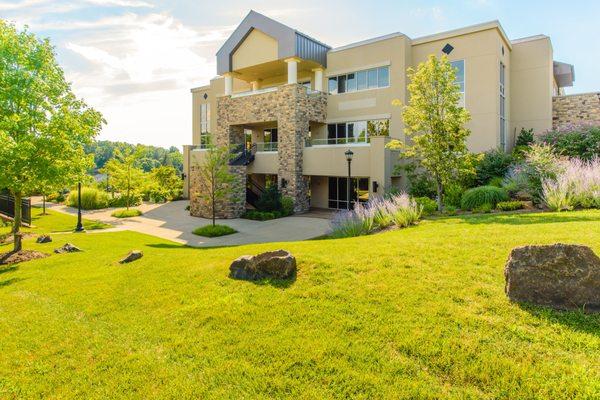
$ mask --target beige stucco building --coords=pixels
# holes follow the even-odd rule
[[[446,54],[457,70],[457,83],[461,86],[463,104],[471,112],[469,147],[474,153],[496,148],[510,149],[520,128],[532,128],[538,134],[552,127],[552,99],[573,83],[573,66],[553,61],[551,38],[541,35],[510,41],[498,21],[494,21],[419,38],[411,38],[401,33],[395,33],[336,48],[332,48],[306,35],[255,12],[251,11],[217,53],[217,76],[208,85],[192,89],[193,136],[192,145],[184,146],[186,193],[190,196],[192,215],[203,215],[204,211],[196,195],[203,185],[195,167],[201,163],[208,143],[238,147],[239,152],[231,167],[237,177],[236,191],[221,217],[237,217],[244,211],[246,204],[268,184],[277,184],[282,193],[293,198],[297,213],[311,208],[347,208],[348,165],[344,152],[353,151],[351,201],[364,201],[376,194],[380,195],[393,186],[400,187],[407,184],[397,168],[398,154],[385,147],[390,138],[405,140],[400,108],[392,105],[394,98],[407,104],[407,68],[416,66],[432,54],[439,56]]]

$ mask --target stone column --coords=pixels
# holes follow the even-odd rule
[[[288,84],[296,84],[297,82],[297,68],[298,62],[301,60],[296,57],[292,57],[284,60],[287,64],[288,82]]]
[[[316,68],[312,70],[314,73],[314,89],[317,91],[323,92],[323,68]]]

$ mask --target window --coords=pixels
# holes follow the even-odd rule
[[[207,147],[210,143],[210,103],[205,103],[201,104],[200,127],[200,147]]]
[[[304,81],[299,83],[301,84],[299,85],[306,87],[309,92],[311,89],[311,82],[309,81]]]
[[[338,93],[337,77],[330,77],[328,80],[328,87],[329,93],[334,94]]]
[[[500,92],[500,117],[499,121],[500,125],[500,144],[502,149],[506,151],[506,130],[505,95],[505,65],[502,63],[500,63],[500,74],[499,78]]]
[[[348,205],[348,178],[344,177],[328,177],[328,184],[329,191],[328,196],[328,207],[332,209],[346,209]],[[369,198],[369,178],[351,178],[350,203],[351,207],[353,207],[357,200],[361,203],[367,202]]]
[[[460,88],[461,96],[460,104],[463,108],[465,105],[465,65],[464,60],[457,60],[450,63],[453,68],[454,66],[456,75],[455,82]]]
[[[388,87],[390,83],[389,80],[389,66],[386,66],[377,68],[349,73],[329,78],[329,94],[338,94],[363,90],[370,89]]]
[[[358,121],[350,122],[346,123],[328,124],[328,135],[327,144],[367,143],[369,142],[369,137],[375,135],[380,135],[385,136],[389,135],[389,120]]]

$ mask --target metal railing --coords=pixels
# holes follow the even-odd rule
[[[278,90],[278,88],[276,87],[270,87],[266,88],[255,90],[233,93],[231,96],[232,98],[243,97],[258,94],[273,92]]]
[[[333,138],[311,139],[307,139],[305,143],[305,147],[319,146],[334,145],[359,144],[366,145],[370,143],[370,137],[357,137],[359,138],[352,137],[347,138]]]
[[[278,142],[257,142],[259,143],[255,143],[257,151],[262,152],[277,152],[278,150]]]
[[[9,217],[14,218],[15,214],[15,200],[13,196],[4,192],[0,194],[0,213],[7,215]],[[31,198],[23,198],[21,204],[21,218],[23,223],[31,224]]]

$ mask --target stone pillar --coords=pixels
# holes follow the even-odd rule
[[[232,95],[233,91],[233,75],[230,73],[226,73],[225,75],[224,73],[225,87],[225,95],[228,96]]]
[[[299,61],[300,61],[297,57],[294,57],[284,60],[287,64],[288,84],[296,84],[297,82],[297,67]]]
[[[312,70],[314,73],[314,90],[318,91],[323,92],[323,68],[316,68]]]

